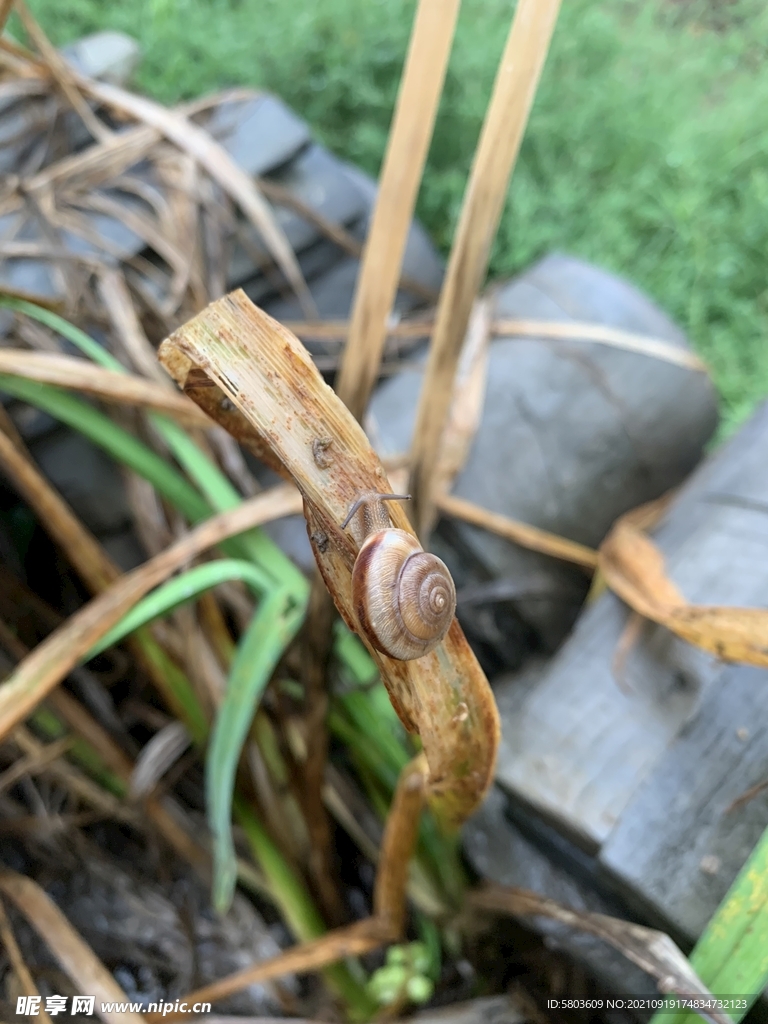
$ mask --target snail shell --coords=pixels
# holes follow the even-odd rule
[[[362,631],[374,648],[398,660],[410,660],[421,657],[438,645],[448,631],[454,616],[456,601],[455,587],[448,568],[438,557],[423,550],[415,537],[399,529],[387,528],[374,531],[365,538],[357,557],[352,574],[352,593],[354,606]]]

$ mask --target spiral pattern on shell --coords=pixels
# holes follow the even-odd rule
[[[401,530],[387,529],[370,534],[363,543],[354,566],[352,580],[352,593],[355,610],[362,630],[376,649],[398,660],[411,660],[422,656],[434,648],[446,634],[454,617],[456,600],[455,587],[448,568],[437,556],[423,551],[415,537]]]

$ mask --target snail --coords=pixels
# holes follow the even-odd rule
[[[446,634],[453,620],[456,603],[455,587],[447,565],[436,556],[423,550],[414,536],[393,526],[384,502],[394,500],[407,499],[409,495],[365,494],[355,502],[342,526],[344,530],[360,511],[361,518],[354,526],[355,537],[361,545],[353,568],[352,581],[353,606],[362,632],[375,649],[397,660],[411,660],[421,657],[437,646]]]

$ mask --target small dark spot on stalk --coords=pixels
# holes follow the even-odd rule
[[[322,530],[316,530],[311,535],[311,540],[313,544],[322,554],[327,550],[329,540],[327,533]]]
[[[333,463],[333,457],[329,454],[329,450],[333,443],[332,438],[326,437],[321,438],[315,438],[312,442],[312,452],[315,463],[320,469],[329,469]]]

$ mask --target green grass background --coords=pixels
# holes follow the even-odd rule
[[[765,286],[768,231],[768,8],[762,0],[565,0],[493,252],[491,275],[509,275],[556,247],[628,276],[644,289],[684,327],[713,371],[722,399],[725,430],[733,429],[768,392],[768,291]],[[274,90],[302,115],[330,148],[376,175],[380,164],[414,10],[414,0],[130,0],[118,5],[99,0],[32,0],[32,9],[58,45],[103,26],[125,30],[139,39],[145,54],[136,85],[167,103],[227,85],[246,84]],[[464,0],[446,87],[417,210],[442,249],[447,251],[486,104],[514,5],[500,0]]]

